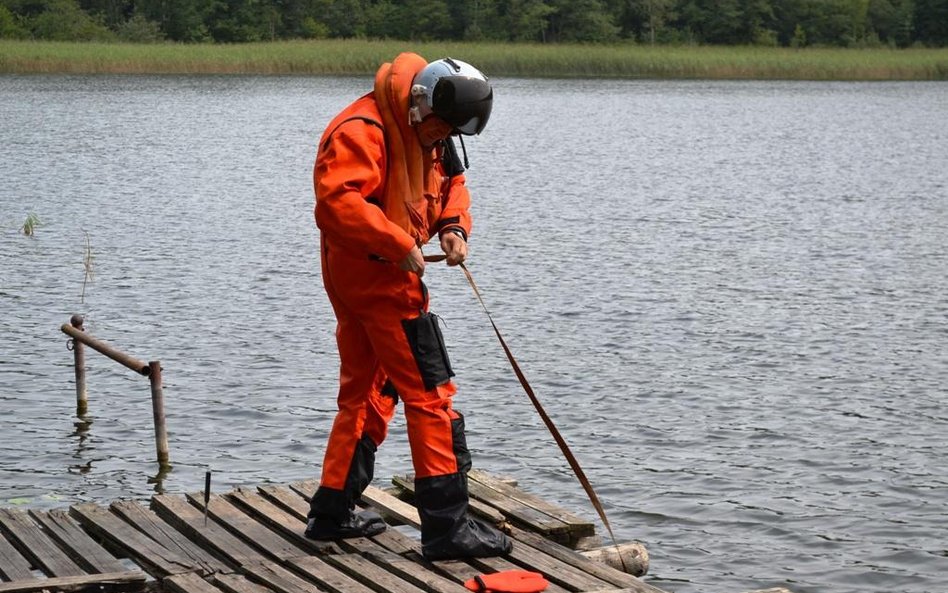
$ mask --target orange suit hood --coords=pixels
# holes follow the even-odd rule
[[[409,122],[412,80],[427,65],[427,61],[417,54],[406,52],[400,54],[390,63],[384,63],[375,75],[374,95],[388,139],[387,146],[388,173],[383,192],[383,201],[386,217],[412,235],[418,245],[425,243],[428,239],[425,211],[427,205],[424,195],[425,178],[431,166],[430,150],[424,150]]]

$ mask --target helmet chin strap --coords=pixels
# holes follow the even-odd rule
[[[469,170],[470,166],[465,145],[463,139],[463,135],[458,133],[458,137],[462,148],[462,152],[464,161],[464,168]]]

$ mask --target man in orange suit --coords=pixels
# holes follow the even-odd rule
[[[312,498],[306,536],[321,540],[374,535],[386,526],[372,511],[355,512],[355,502],[373,478],[375,452],[384,439],[398,400],[403,402],[415,476],[416,500],[421,521],[423,555],[430,560],[501,555],[512,549],[508,537],[468,517],[467,471],[471,468],[462,415],[451,406],[456,387],[437,317],[428,311],[428,293],[422,279],[426,267],[421,247],[436,235],[449,266],[464,262],[471,228],[470,198],[452,136],[480,134],[489,119],[493,97],[491,85],[481,72],[465,62],[448,58],[429,63],[417,54],[403,53],[377,71],[373,91],[356,100],[332,120],[320,140],[314,172],[316,222],[320,232],[323,282],[337,319],[336,335],[341,364],[337,411],[326,449],[319,488]]]

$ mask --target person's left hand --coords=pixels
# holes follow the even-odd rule
[[[466,258],[468,251],[467,242],[460,236],[453,232],[446,232],[441,237],[440,242],[442,250],[447,255],[446,263],[450,266],[455,266],[463,262]]]

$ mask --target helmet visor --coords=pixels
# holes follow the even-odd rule
[[[435,114],[453,127],[455,134],[475,135],[480,133],[486,125],[492,109],[492,88],[487,81],[476,78],[460,76],[442,77],[436,84],[432,96],[432,110]]]

